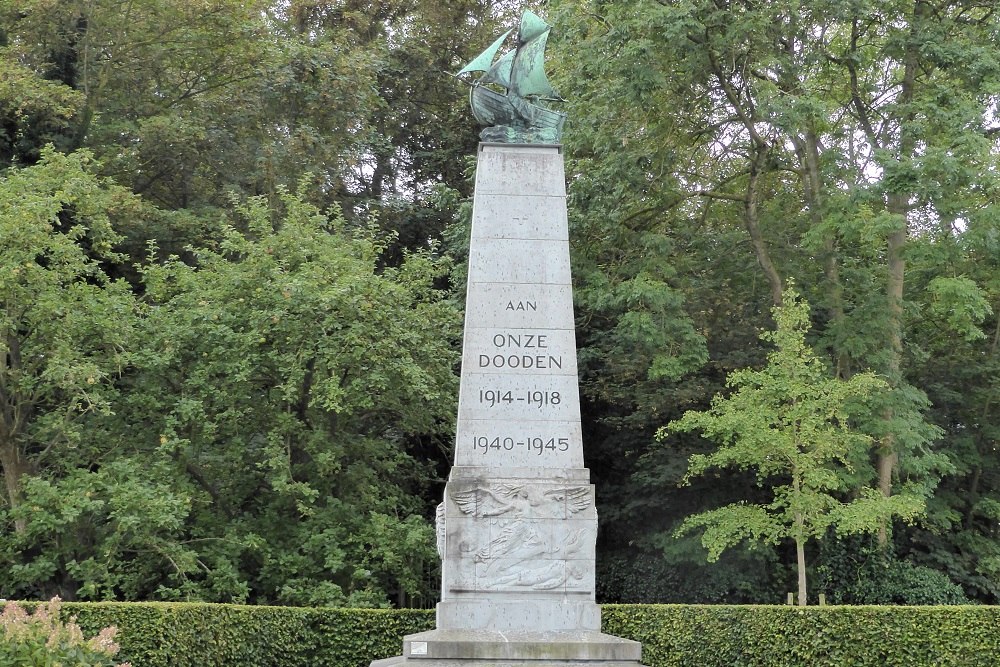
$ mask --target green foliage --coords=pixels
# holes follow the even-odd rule
[[[655,667],[751,665],[758,667],[782,667],[818,665],[849,665],[853,667],[936,665],[955,667],[987,667],[995,663],[1000,646],[997,630],[1000,613],[995,607],[825,607],[800,608],[785,606],[686,606],[616,605],[603,607],[603,631],[643,642],[643,663]]]
[[[970,603],[960,586],[950,580],[945,573],[905,560],[901,560],[891,553],[856,538],[825,540],[820,546],[820,565],[817,569],[817,589],[826,593],[827,600],[833,604],[852,604],[953,605]]]
[[[174,563],[174,573],[155,595],[162,598],[271,601],[292,604],[379,604],[390,591],[424,596],[428,569],[434,565],[433,539],[419,495],[430,467],[408,450],[416,437],[448,432],[453,420],[458,313],[433,286],[448,265],[426,253],[412,253],[398,268],[379,269],[384,240],[372,229],[349,230],[339,213],[327,217],[300,195],[282,194],[282,218],[276,223],[264,197],[240,204],[235,226],[226,229],[217,249],[194,249],[195,267],[175,259],[144,269],[149,310],[143,326],[144,344],[130,382],[133,394],[120,413],[127,423],[145,423],[145,446],[171,462],[194,509],[188,529],[203,543],[200,559]],[[218,579],[214,572],[236,568]]]
[[[715,604],[756,604],[783,601],[787,592],[787,571],[777,563],[778,557],[774,551],[760,548],[732,549],[722,554],[716,563],[707,563],[704,548],[694,538],[674,539],[668,533],[660,550],[641,549],[634,545],[630,548],[617,550],[605,549],[598,553],[596,580],[598,603]]]
[[[783,305],[772,310],[777,328],[760,336],[775,345],[765,368],[759,371],[746,369],[730,374],[727,383],[732,393],[714,398],[710,411],[689,412],[660,431],[659,436],[698,429],[719,447],[708,454],[692,454],[686,479],[706,474],[711,468],[754,470],[759,485],[771,487],[771,503],[740,502],[694,514],[683,521],[677,535],[703,528],[702,540],[710,560],[717,560],[722,552],[741,542],[776,544],[787,537],[795,541],[798,559],[800,604],[806,603],[804,543],[823,536],[831,527],[839,534],[873,533],[894,515],[910,521],[924,509],[921,497],[903,494],[885,497],[878,490],[857,481],[853,469],[855,462],[864,459],[873,439],[852,427],[851,418],[870,396],[888,387],[872,373],[857,374],[847,380],[831,377],[825,365],[804,339],[809,327],[809,307],[791,287],[784,294]]]
[[[116,394],[115,381],[129,361],[136,314],[134,297],[126,282],[109,278],[104,262],[116,260],[112,248],[120,239],[111,221],[134,210],[135,198],[123,189],[94,177],[91,156],[84,152],[64,156],[48,148],[37,166],[12,171],[0,181],[0,402],[5,407],[0,415],[0,463],[4,470],[6,504],[15,509],[20,503],[22,477],[57,461],[72,460],[84,437],[82,423],[93,414],[108,414]]]
[[[931,280],[927,287],[932,296],[929,308],[931,316],[944,321],[952,332],[969,341],[986,339],[986,335],[979,327],[986,316],[992,313],[992,309],[984,292],[974,281],[966,277],[950,277],[938,276]]]
[[[38,78],[32,69],[16,61],[7,48],[0,48],[0,169],[13,165],[21,166],[31,164],[40,158],[40,149],[47,144],[53,144],[66,151],[73,150],[72,142],[74,122],[84,103],[84,96],[63,83]]]
[[[37,606],[33,613],[26,612],[13,602],[8,602],[0,615],[0,627],[4,631],[0,638],[0,664],[4,667],[115,667],[114,657],[120,648],[114,641],[118,629],[113,626],[102,628],[94,638],[86,640],[82,631],[73,618],[63,621],[61,617],[61,601],[57,597],[48,602]],[[127,662],[116,667],[131,667]]]
[[[0,220],[8,228],[0,243],[5,270],[0,279],[0,345],[5,354],[0,383],[7,409],[0,414],[0,452],[7,502],[1,506],[0,585],[8,595],[97,599],[185,599],[277,601],[292,604],[400,604],[433,598],[436,561],[424,494],[434,472],[434,443],[452,428],[459,313],[434,284],[450,265],[430,252],[413,252],[391,269],[381,264],[389,240],[372,228],[349,228],[338,212],[328,217],[298,196],[282,194],[276,211],[261,197],[238,205],[214,248],[188,248],[193,267],[176,258],[143,267],[144,299],[139,306],[128,285],[104,273],[119,240],[111,222],[137,209],[136,197],[89,174],[88,155],[48,153],[38,165],[15,171],[4,181]]]
[[[705,474],[712,468],[735,468],[756,471],[758,483],[772,488],[773,500],[769,505],[740,503],[690,516],[679,529],[680,534],[699,528],[705,528],[703,540],[711,559],[717,559],[722,551],[742,541],[774,543],[785,537],[799,542],[822,536],[830,526],[845,534],[875,531],[887,514],[911,519],[921,510],[920,502],[900,496],[888,500],[869,487],[849,488],[846,475],[871,444],[871,438],[851,428],[850,420],[859,403],[887,386],[872,373],[858,374],[847,380],[832,378],[823,362],[806,343],[805,336],[809,326],[809,308],[791,288],[784,294],[784,305],[773,310],[778,329],[760,336],[776,346],[763,370],[743,370],[731,373],[727,383],[733,393],[715,398],[709,412],[689,412],[659,432],[660,436],[697,429],[720,446],[713,453],[692,455],[686,479]],[[851,491],[857,496],[849,502],[840,502],[835,494]]]
[[[26,598],[49,593],[53,578],[60,583],[58,592],[81,599],[139,598],[152,593],[151,589],[170,569],[195,563],[199,554],[187,543],[185,525],[191,511],[190,497],[171,486],[171,468],[162,464],[140,465],[126,458],[118,458],[102,465],[98,470],[72,469],[43,477],[29,477],[24,484],[22,505],[9,513],[11,519],[24,522],[24,530],[7,535],[0,546],[0,553],[7,567],[0,572],[0,584],[7,595]]]
[[[436,240],[472,191],[468,167],[478,131],[452,73],[520,8],[477,0],[144,2],[0,0],[0,295],[3,428],[19,436],[3,440],[0,590],[18,596],[382,604],[428,603],[436,588],[428,517],[450,454],[458,316],[447,300],[461,293],[460,267],[448,272]],[[627,560],[653,558],[649,575],[671,582],[705,551],[693,541],[670,538],[683,517],[744,501],[751,521],[729,529],[771,532],[769,520],[751,508],[778,502],[755,469],[719,468],[679,486],[691,455],[710,456],[707,439],[676,433],[669,448],[656,445],[654,430],[690,410],[706,412],[733,370],[764,367],[770,343],[756,339],[789,276],[814,306],[812,347],[838,379],[874,368],[892,387],[851,410],[851,426],[875,439],[835,467],[840,528],[866,530],[892,513],[880,497],[858,491],[878,480],[904,503],[926,502],[927,514],[918,524],[895,524],[891,536],[901,562],[939,571],[979,602],[1000,600],[1000,419],[1000,216],[995,103],[1000,73],[998,16],[986,2],[751,3],[554,0],[545,11],[553,30],[549,66],[570,114],[565,136],[586,455],[600,492],[600,554],[630,543],[633,556],[615,550],[608,599],[647,594]],[[753,552],[733,551],[674,591],[685,600],[769,600],[786,573],[784,547],[759,544]],[[456,224],[445,248],[460,259],[467,230]],[[285,228],[301,230],[305,250],[298,252]],[[329,211],[326,222],[297,226],[318,211]],[[943,589],[916,570],[920,589]]]
[[[73,613],[84,631],[113,624],[119,628],[120,656],[145,667],[223,667],[239,665],[262,667],[297,665],[304,667],[366,667],[372,660],[400,654],[402,636],[433,628],[433,611],[409,610],[322,609],[178,603],[68,603],[63,605],[65,612]]]
[[[578,286],[589,290],[591,276],[598,271],[623,284],[653,263],[663,273],[708,353],[708,363],[689,365],[681,383],[641,384],[648,357],[641,353],[598,370],[592,384],[582,386],[598,425],[589,425],[588,452],[601,493],[601,517],[613,517],[602,533],[608,546],[627,539],[648,548],[681,517],[753,496],[753,480],[737,469],[721,471],[713,482],[677,489],[677,467],[705,447],[695,439],[677,438],[671,452],[651,452],[649,423],[663,424],[688,409],[705,410],[732,369],[760,366],[766,351],[752,334],[771,325],[766,313],[790,275],[815,307],[813,344],[836,377],[849,378],[865,368],[879,372],[893,387],[856,416],[854,426],[876,439],[879,446],[851,461],[856,477],[869,485],[874,462],[881,487],[940,507],[934,527],[894,526],[911,538],[913,557],[995,600],[985,566],[993,557],[994,527],[977,514],[979,496],[992,496],[997,477],[988,450],[996,438],[995,360],[997,247],[997,176],[992,107],[999,78],[997,15],[987,7],[957,3],[746,3],[559,0],[550,4],[555,26],[553,60],[560,89],[571,90],[566,138]],[[597,316],[579,299],[581,360],[593,340],[596,369],[613,339],[605,334],[616,320]],[[681,349],[688,338],[678,335],[662,349]],[[678,322],[663,319],[665,332]],[[941,482],[940,499],[930,496]]]

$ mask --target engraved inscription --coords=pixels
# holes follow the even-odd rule
[[[538,312],[537,302],[531,301],[517,301],[516,303],[513,301],[508,301],[505,308],[506,311],[519,312],[529,312],[527,311]]]
[[[479,389],[479,403],[494,407],[505,404],[524,403],[526,407],[535,407],[539,409],[550,405],[557,406],[562,403],[562,396],[560,391],[530,390],[504,391],[500,389]]]
[[[495,355],[479,354],[479,368],[490,368],[501,369],[505,368],[516,369],[562,369],[563,365],[562,356],[544,355]]]
[[[492,450],[514,451],[516,449],[539,455],[548,452],[565,452],[569,450],[570,438],[566,437],[555,437],[547,438],[527,436],[520,437],[516,439],[509,436],[496,436],[492,437],[479,435],[473,435],[473,449],[485,455]]]
[[[501,159],[484,160],[495,148],[486,146],[479,165],[468,260],[468,284],[453,467],[437,522],[439,549],[444,555],[439,623],[447,629],[531,632],[599,630],[599,612],[595,602],[594,569],[598,515],[584,457],[565,195],[560,153],[530,149],[560,164],[551,172],[553,183],[542,188],[532,181],[541,173]]]
[[[548,335],[544,334],[525,334],[497,333],[492,338],[493,345],[498,348],[549,348]]]
[[[497,411],[497,419],[464,419],[458,429],[456,441],[458,459],[461,465],[496,467],[517,466],[559,467],[564,466],[572,467],[583,466],[580,425],[571,418],[548,418],[556,408],[547,408],[543,411],[532,411],[537,419],[532,421],[529,414],[516,412],[524,404],[516,404],[515,409],[509,411],[504,407],[491,408],[484,406],[480,413]]]
[[[518,353],[510,354],[511,351],[529,350],[527,351],[548,350],[550,342],[548,334],[515,333],[495,333],[489,341],[501,354],[478,354],[479,368],[514,369],[563,369],[563,355]]]

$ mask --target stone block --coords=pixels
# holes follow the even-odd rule
[[[538,631],[573,633],[583,631],[600,631],[600,609],[591,598],[574,599],[566,601],[540,599],[528,601],[522,600],[506,600],[494,595],[490,598],[465,597],[461,599],[446,599],[439,603],[437,609],[437,623],[439,628],[476,631],[485,629],[506,634],[532,628]]]
[[[459,424],[456,436],[456,466],[490,467],[500,466],[529,469],[534,468],[530,475],[534,477],[550,475],[563,468],[583,468],[583,457],[579,444],[583,440],[579,421],[565,420],[530,421],[509,419],[476,420],[466,419]]]
[[[476,282],[485,283],[568,285],[572,282],[569,257],[565,241],[513,239],[485,239],[470,247],[469,260],[470,275],[474,275]]]
[[[512,197],[507,194],[477,194],[474,204],[471,234],[473,239],[507,239],[552,240],[566,241],[568,237],[568,226],[566,210],[560,198],[544,196],[524,196]]]
[[[475,282],[469,284],[467,289],[465,323],[466,329],[477,328],[539,329],[543,328],[573,330],[575,325],[571,287],[567,285],[540,285],[527,283],[513,284]]]
[[[515,147],[509,146],[482,146],[478,159],[475,188],[476,197],[493,194],[512,195],[518,197],[542,195],[565,198],[564,166],[561,151],[557,148],[544,149]]]
[[[520,422],[557,421],[580,421],[579,393],[577,376],[563,373],[530,372],[526,371],[502,373],[492,370],[480,373],[468,372],[463,376],[460,389],[459,419],[476,421],[497,420],[507,422],[512,426]]]
[[[485,373],[547,376],[552,375],[566,375],[577,383],[577,367],[575,343],[575,332],[571,329],[535,328],[491,328],[470,327],[465,329],[465,339],[462,364],[463,373]],[[540,406],[529,402],[520,406],[528,413]]]

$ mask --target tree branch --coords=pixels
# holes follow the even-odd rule
[[[724,200],[737,202],[745,204],[747,203],[747,195],[739,195],[708,190],[698,190],[693,194],[708,198]]]

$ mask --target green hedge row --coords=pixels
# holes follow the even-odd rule
[[[828,667],[995,667],[1000,665],[1000,607],[968,606],[931,606],[925,607],[863,606],[809,607],[802,609],[786,606],[608,605],[603,607],[603,631],[643,642],[643,662],[652,667]]]
[[[898,667],[994,667],[1000,664],[1000,607],[949,606],[945,607],[822,607],[649,605],[604,605],[604,632],[643,642],[643,662],[651,667],[794,667],[799,666]],[[402,636],[434,627],[433,611],[413,610],[315,609],[198,604],[138,603],[64,603],[63,612],[75,616],[89,637],[107,624],[119,626],[120,660],[130,660],[134,667],[367,667],[370,660],[399,654]]]
[[[372,659],[398,655],[402,649],[401,638],[405,635],[434,628],[434,612],[426,610],[402,610],[298,608],[189,603],[63,603],[63,614],[74,616],[88,638],[109,624],[120,628],[116,640],[121,647],[116,659],[130,661],[134,667],[366,667]]]

